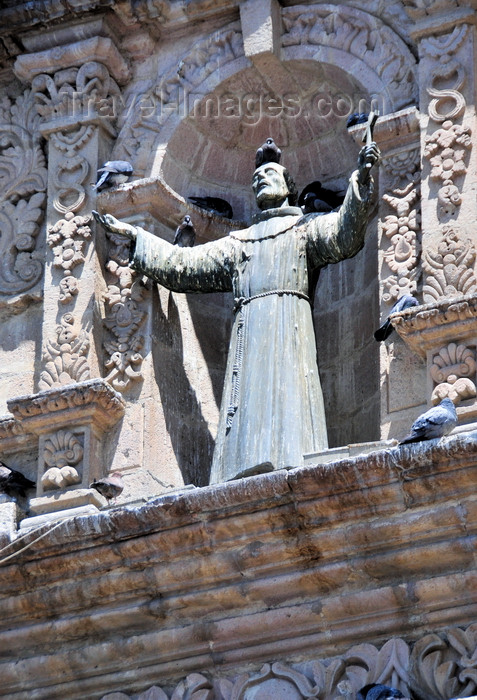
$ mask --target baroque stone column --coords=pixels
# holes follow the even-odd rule
[[[475,271],[477,236],[475,229],[477,206],[474,191],[477,174],[477,156],[471,140],[477,129],[475,114],[477,30],[473,10],[460,0],[448,3],[408,0],[406,4],[408,12],[416,21],[413,37],[417,42],[419,51],[422,173],[421,178],[422,202],[422,300],[424,305],[396,320],[397,330],[413,350],[427,361],[427,400],[435,404],[448,395],[460,406],[458,414],[466,422],[477,417],[476,384],[477,309],[477,279]]]
[[[30,512],[35,515],[61,509],[101,503],[89,487],[90,481],[104,474],[107,469],[102,454],[102,436],[124,413],[124,402],[110,386],[100,379],[102,360],[101,342],[102,336],[101,309],[106,288],[103,272],[102,251],[106,246],[99,241],[95,242],[91,210],[95,205],[96,194],[91,186],[96,180],[96,171],[109,156],[115,134],[114,122],[120,103],[120,83],[125,83],[129,76],[129,68],[110,36],[91,36],[77,42],[74,28],[67,27],[30,39],[30,45],[41,50],[17,58],[14,69],[19,80],[30,83],[39,120],[39,130],[48,143],[47,222],[47,248],[43,291],[42,360],[37,384],[38,394],[9,400],[8,405],[18,422],[38,437],[37,498],[32,499]],[[87,36],[92,27],[85,27],[82,36]],[[55,45],[59,37],[62,45]]]

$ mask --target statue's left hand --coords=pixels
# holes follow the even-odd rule
[[[371,167],[379,160],[380,154],[380,150],[374,141],[368,145],[364,146],[359,153],[358,162],[359,179],[362,184],[369,178]]]

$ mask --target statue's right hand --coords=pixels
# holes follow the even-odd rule
[[[135,241],[136,236],[136,231],[135,227],[125,222],[120,221],[110,214],[102,214],[92,209],[92,213],[95,219],[111,232],[123,235]]]

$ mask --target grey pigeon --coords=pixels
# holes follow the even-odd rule
[[[26,491],[35,488],[36,484],[22,474],[22,473],[8,467],[2,462],[0,462],[0,492],[4,493],[10,497],[15,499],[19,497],[26,498]]]
[[[181,223],[176,230],[174,239],[173,244],[182,247],[193,247],[195,240],[196,232],[193,224],[191,220],[190,216],[186,215]]]
[[[327,213],[334,210],[342,204],[344,200],[344,194],[327,188],[323,187],[320,181],[313,181],[304,187],[298,198],[298,206],[300,206],[304,214],[315,212]]]
[[[133,167],[129,162],[121,160],[107,161],[98,171],[99,180],[92,187],[93,189],[98,191],[107,186],[116,186],[125,182],[128,180],[133,171]]]
[[[437,438],[439,438],[450,433],[457,424],[457,414],[454,404],[450,398],[446,397],[441,401],[439,405],[433,407],[418,417],[411,426],[411,432],[398,444],[404,444]]]
[[[393,314],[418,305],[419,303],[417,299],[411,295],[403,295],[392,307],[388,316],[381,326],[374,332],[374,339],[379,342],[383,341],[389,337],[393,330],[393,326],[390,317]]]
[[[368,113],[352,113],[348,118],[346,124],[347,128],[350,128],[352,126],[363,123],[367,122],[368,118]]]
[[[398,689],[380,684],[373,683],[365,686],[357,693],[356,700],[392,700],[396,698],[405,699],[405,696]]]
[[[257,149],[255,159],[255,167],[257,168],[264,164],[269,162],[280,163],[281,154],[281,150],[277,146],[272,138],[267,138],[265,142]]]
[[[110,502],[121,494],[124,488],[124,483],[121,474],[118,472],[113,472],[111,476],[96,480],[91,483],[89,487],[96,490]]]
[[[189,196],[188,198],[193,204],[210,212],[226,218],[232,219],[233,215],[233,211],[231,205],[225,200],[221,198],[205,196],[202,197],[198,196]]]

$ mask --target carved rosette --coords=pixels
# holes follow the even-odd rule
[[[423,291],[423,296],[426,303],[435,301],[441,298],[450,298],[463,295],[473,295],[477,293],[477,281],[473,269],[476,256],[475,247],[470,239],[462,239],[460,235],[460,229],[456,223],[442,226],[442,237],[437,246],[437,250],[428,249],[424,251],[422,265],[426,275]]]
[[[105,379],[117,390],[123,393],[130,385],[131,381],[143,378],[140,370],[143,360],[143,356],[140,351],[144,343],[144,336],[137,332],[144,320],[146,313],[142,306],[146,290],[144,285],[133,270],[128,266],[129,254],[129,241],[122,236],[110,233],[107,235],[112,245],[109,252],[110,259],[106,266],[115,283],[109,284],[105,298],[109,310],[103,323],[113,337],[104,341],[104,347],[109,356],[105,363],[106,368],[109,372]]]
[[[466,629],[452,628],[438,634],[428,634],[412,645],[399,638],[390,639],[380,649],[371,644],[359,644],[337,658],[320,660],[311,660],[302,664],[291,665],[279,662],[265,664],[258,672],[245,673],[238,676],[210,678],[198,673],[192,673],[178,683],[172,692],[167,692],[158,686],[154,686],[142,693],[132,696],[125,693],[114,693],[103,696],[101,700],[114,700],[121,698],[127,700],[177,700],[252,700],[256,698],[273,698],[277,700],[337,700],[341,698],[354,700],[359,689],[370,683],[380,683],[399,689],[407,699],[411,691],[414,697],[421,697],[427,700],[447,700],[452,697],[462,698],[475,695],[477,688],[477,625],[473,624]]]
[[[92,216],[74,216],[73,212],[68,212],[63,219],[59,220],[56,224],[48,228],[47,241],[51,248],[54,256],[53,265],[63,271],[63,278],[60,283],[60,290],[59,301],[63,304],[68,303],[79,292],[76,278],[72,273],[75,267],[85,262],[85,248],[86,242],[91,236],[91,230],[89,226],[92,220]]]
[[[383,274],[383,300],[389,304],[393,303],[404,294],[415,294],[421,270],[418,264],[420,256],[420,207],[418,177],[419,179],[418,148],[410,151],[383,158],[383,167],[387,174],[393,178],[390,187],[390,192],[383,195],[383,200],[396,212],[385,216],[381,223],[382,232],[389,245],[383,252],[384,261],[391,272],[387,277]]]
[[[36,255],[37,236],[40,230],[46,198],[47,174],[39,129],[39,118],[35,111],[32,93],[27,90],[14,103],[6,97],[0,105],[0,226],[2,234],[0,241],[0,294],[9,295],[20,294],[30,289],[40,280],[43,270],[41,258]]]

